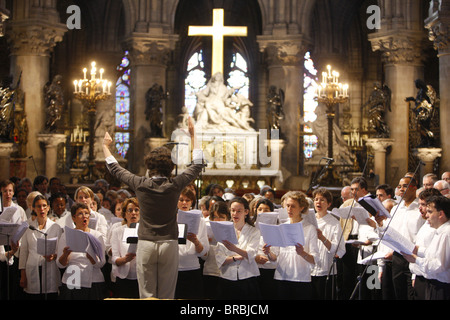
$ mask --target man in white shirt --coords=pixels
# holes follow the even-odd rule
[[[411,242],[415,243],[417,233],[425,221],[420,214],[418,201],[416,197],[417,183],[416,179],[408,176],[400,179],[398,187],[400,196],[403,200],[391,210],[391,220],[387,227],[394,229]],[[412,275],[410,270],[408,261],[400,254],[392,251],[392,278],[396,300],[412,300],[414,296],[414,290],[412,284]]]
[[[426,286],[424,296],[426,300],[450,300],[450,199],[443,196],[434,196],[428,199],[427,212],[427,222],[433,228],[437,230],[431,242],[422,255],[419,247],[417,253],[410,255],[404,254],[406,260],[415,265],[423,273],[426,280]]]

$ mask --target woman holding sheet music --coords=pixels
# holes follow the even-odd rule
[[[342,236],[342,229],[338,219],[330,214],[329,209],[333,201],[333,197],[330,191],[325,188],[318,188],[313,192],[314,210],[315,208],[317,222],[319,229],[317,230],[319,254],[318,259],[321,263],[316,264],[312,272],[313,298],[320,300],[331,299],[333,296],[332,278],[337,274],[337,265],[333,263],[335,258],[341,258],[345,253],[345,242]]]
[[[274,273],[277,265],[276,261],[271,261],[268,257],[264,252],[264,248],[265,244],[263,237],[261,235],[258,253],[255,259],[257,263],[260,272],[260,276],[258,278],[261,293],[263,300],[271,300],[275,299],[276,295],[276,283],[274,279]],[[258,215],[265,212],[270,213],[274,213],[274,205],[271,200],[263,197],[258,199],[254,207],[255,214],[253,218],[255,223],[256,223]]]
[[[19,259],[19,269],[21,272],[20,284],[29,299],[46,299],[56,300],[58,293],[58,289],[61,283],[61,279],[59,270],[56,264],[56,243],[62,232],[61,227],[47,217],[50,209],[49,201],[44,195],[39,195],[34,198],[32,207],[36,217],[35,221],[30,221],[30,229],[27,230],[21,240],[21,245]],[[49,251],[44,250],[46,245]],[[44,233],[48,234],[46,239]]]
[[[57,264],[59,268],[66,268],[62,278],[62,285],[60,294],[60,298],[64,300],[101,300],[105,297],[104,282],[105,280],[101,269],[105,263],[105,256],[101,254],[93,257],[87,252],[72,252],[71,248],[67,246],[66,235],[67,231],[62,234],[58,243],[57,256]],[[105,253],[105,247],[102,233],[89,227],[90,208],[86,204],[77,202],[71,208],[71,215],[75,225],[75,229],[92,234],[98,241],[102,249],[101,251]]]
[[[137,279],[136,264],[136,250],[130,250],[130,244],[125,241],[124,236],[126,229],[137,228],[136,224],[139,223],[140,215],[140,208],[137,198],[127,198],[123,204],[123,212],[124,224],[120,224],[112,230],[110,235],[111,251],[112,276],[115,280],[114,291],[115,292],[114,297],[135,299],[139,298],[139,291]]]
[[[209,249],[209,244],[207,234],[206,225],[202,215],[199,210],[198,214],[199,218],[199,226],[197,234],[190,232],[187,233],[187,239],[186,244],[179,244],[179,253],[178,276],[175,294],[176,299],[203,299],[203,279],[199,259],[205,259]],[[189,212],[195,202],[196,198],[195,194],[190,187],[187,187],[181,192],[178,203],[178,209],[182,211]]]
[[[284,300],[291,300],[296,299],[307,300],[312,299],[311,272],[318,257],[318,240],[316,227],[311,224],[303,224],[304,242],[304,246],[299,243],[295,246],[279,247],[279,254],[275,254],[269,245],[264,247],[265,252],[272,261],[277,261],[277,266],[274,277],[278,285],[278,298]],[[284,195],[284,205],[287,210],[290,224],[298,223],[302,223],[303,219],[302,215],[308,214],[309,208],[309,204],[304,193],[297,191],[290,191]]]
[[[234,244],[226,240],[218,244],[216,254],[216,261],[221,271],[222,280],[220,284],[222,288],[220,299],[233,299],[238,300],[251,298],[256,299],[260,299],[260,293],[257,278],[260,274],[255,258],[258,250],[260,239],[260,231],[254,227],[249,216],[249,204],[244,198],[238,197],[231,200],[229,204],[230,214],[236,234],[238,243]]]

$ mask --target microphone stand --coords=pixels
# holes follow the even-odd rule
[[[45,289],[44,296],[45,296],[45,300],[47,300],[47,290],[48,292],[47,283],[47,238],[48,234],[45,232],[44,232],[33,226],[29,226],[30,229],[34,231],[36,231],[44,235],[44,270],[43,271]]]
[[[313,180],[312,180],[308,189],[306,192],[307,195],[314,187],[317,183],[322,177],[323,176],[330,165],[334,160],[335,159],[327,158],[321,158],[319,162],[319,167],[323,159],[327,159],[327,164],[324,166],[322,168],[320,172],[316,172],[316,173]]]
[[[331,276],[331,273],[335,267],[337,263],[337,259],[336,255],[340,245],[343,239],[343,232],[342,232],[339,238],[339,239],[335,252],[333,256],[333,261],[331,266],[330,266],[326,281],[329,281],[329,277]],[[353,198],[352,204],[351,204],[349,212],[346,219],[342,230],[346,230],[345,229],[349,220],[351,216],[351,212],[354,206],[356,198]],[[335,282],[335,275],[333,275],[332,280],[332,300],[334,300],[335,285],[334,280]],[[368,155],[363,171],[362,176],[364,177],[365,172],[368,164],[368,159],[369,157],[373,157],[372,155]]]
[[[425,164],[421,161],[419,161],[419,163],[416,168],[414,172],[413,176],[410,180],[404,193],[395,209],[394,213],[392,214],[390,219],[386,227],[382,233],[380,238],[378,241],[380,244],[393,219],[399,207],[399,206],[404,199],[405,194],[406,194],[410,187],[412,182],[418,171],[421,165]],[[366,265],[366,266],[362,272],[358,277],[358,280],[353,292],[350,298],[351,301],[356,293],[356,291],[359,287],[359,300],[361,300],[361,290],[362,292],[361,283],[362,279],[372,261],[375,250],[371,253],[371,257]]]

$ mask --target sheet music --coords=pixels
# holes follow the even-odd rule
[[[16,223],[6,222],[0,222],[0,245],[9,245],[12,243],[18,243],[18,242],[21,238],[29,226],[27,222],[24,222],[20,224]],[[8,243],[8,234],[9,236],[9,242],[11,243]]]
[[[370,216],[366,209],[362,207],[358,206],[353,206],[355,207],[347,206],[349,207],[337,208],[333,208],[331,212],[334,215],[340,218],[345,219],[349,219],[353,217],[354,216],[356,220],[359,224],[363,224],[366,225],[368,224],[366,220],[368,218],[370,218]]]
[[[365,258],[360,261],[359,264],[363,264],[364,265],[370,262],[373,262],[380,259],[384,259],[384,258],[386,255],[386,253],[381,251],[376,251],[372,256],[372,254]]]
[[[358,202],[359,203],[364,207],[374,216],[379,212],[380,215],[389,218],[391,217],[389,213],[380,200],[376,197],[372,195],[368,195],[359,199]]]
[[[71,251],[76,252],[86,252],[86,250],[88,246],[88,238],[86,233],[80,230],[70,228],[66,226],[64,230],[66,237],[66,244],[70,249]]]
[[[138,236],[138,225],[137,223],[136,228],[124,228],[123,236],[122,238],[122,242],[127,243],[127,239],[130,237],[133,238],[137,238]]]
[[[279,216],[280,224],[283,223],[287,222],[289,218],[286,208],[280,207],[282,208],[278,208],[274,209],[274,211],[279,213]]]
[[[414,243],[413,243],[406,238],[402,235],[396,230],[392,228],[388,227],[390,228],[387,228],[382,240],[382,243],[398,253],[402,254],[400,253],[412,254],[415,247]]]
[[[286,224],[276,225],[272,225],[260,223],[260,231],[264,241],[268,245],[280,247],[294,246],[298,244],[304,245],[305,243],[303,227],[302,223]]]
[[[28,222],[25,221],[17,227],[14,234],[11,239],[12,242],[14,243],[18,243],[26,231],[27,229],[28,231],[29,226]]]
[[[92,234],[88,232],[86,232],[87,240],[88,238],[88,243],[86,251],[92,257],[97,257],[101,260],[105,258],[105,254],[104,254],[102,246],[99,240]]]
[[[15,214],[18,213],[18,209],[16,206],[11,206],[9,207],[3,208],[3,212],[0,215],[0,221],[15,223],[18,223],[20,220],[20,216]]]
[[[127,253],[132,253],[136,254],[137,250],[137,243],[131,243],[128,248]]]
[[[179,223],[186,224],[187,226],[187,232],[189,233],[198,234],[199,230],[200,220],[202,218],[202,214],[200,210],[196,210],[186,211],[178,210],[177,221]]]
[[[303,223],[306,225],[309,224],[313,225],[316,229],[319,229],[317,221],[315,209],[311,208],[310,208],[307,214],[303,214],[302,217],[304,221]]]
[[[255,225],[258,229],[259,227],[259,223],[263,223],[273,225],[277,225],[278,223],[279,213],[277,212],[263,212],[259,214],[258,213],[256,220]]]
[[[214,236],[217,241],[218,242],[222,242],[226,240],[234,244],[238,244],[238,242],[233,222],[227,221],[210,221],[210,225],[213,232]]]
[[[51,238],[46,241],[45,238],[37,238],[37,253],[42,256],[55,254],[56,253],[57,245],[57,237],[53,238]]]

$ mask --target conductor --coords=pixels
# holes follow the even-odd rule
[[[175,166],[171,157],[171,151],[165,147],[156,148],[145,157],[145,164],[149,173],[144,177],[138,176],[121,167],[113,156],[109,148],[113,140],[107,131],[103,141],[103,149],[108,170],[117,179],[131,188],[136,194],[140,205],[141,215],[138,231],[138,240],[136,256],[137,274],[140,298],[173,299],[177,282],[178,266],[178,239],[177,206],[180,193],[185,187],[195,179],[204,167],[202,150],[198,149],[194,126],[191,118],[189,118],[188,128],[193,148],[193,164],[176,177],[172,177],[172,172]]]

